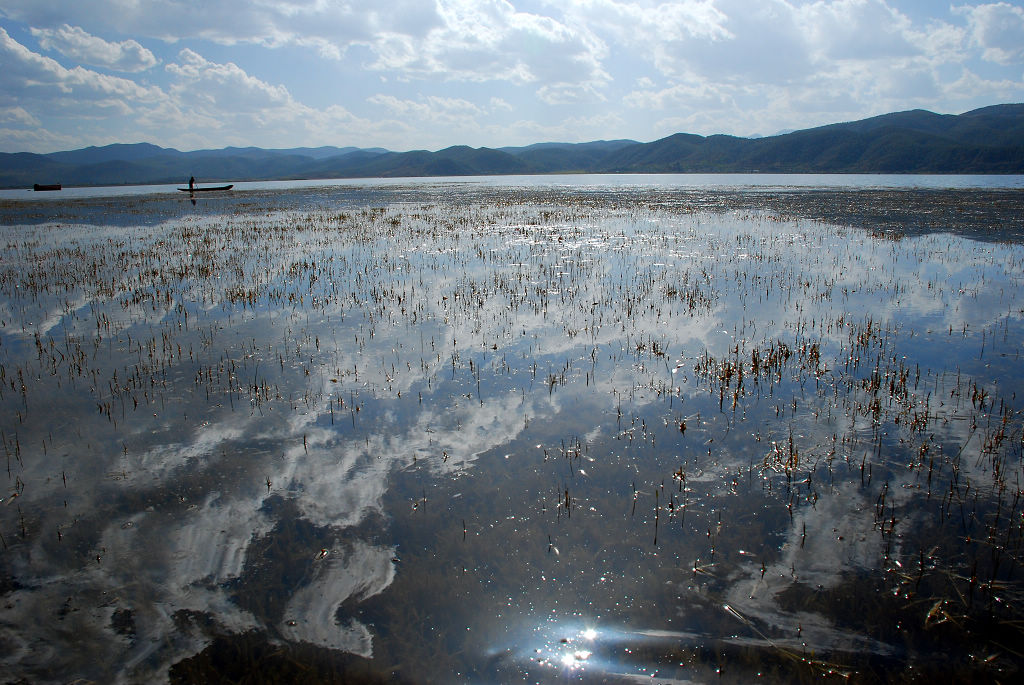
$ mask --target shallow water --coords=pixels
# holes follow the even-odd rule
[[[811,189],[767,192],[649,187],[539,187],[433,183],[255,190],[196,202],[162,195],[3,205],[0,293],[0,405],[8,476],[0,508],[0,653],[9,679],[200,682],[241,673],[279,679],[347,677],[415,682],[656,682],[924,678],[930,675],[1008,679],[1021,669],[1021,418],[1024,258],[1019,191]]]

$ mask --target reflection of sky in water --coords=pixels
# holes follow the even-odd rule
[[[591,199],[563,206],[483,201],[453,207],[416,201],[376,209],[246,212],[201,220],[192,217],[130,229],[47,224],[2,229],[17,256],[5,262],[0,303],[4,436],[10,476],[0,508],[4,547],[0,637],[9,673],[36,681],[159,679],[170,665],[203,649],[214,635],[262,630],[269,640],[353,653],[414,679],[579,678],[698,680],[799,661],[813,669],[902,654],[890,630],[877,634],[835,599],[907,577],[923,543],[905,530],[933,528],[936,507],[948,520],[950,480],[971,480],[983,518],[999,496],[985,448],[1000,418],[997,407],[1020,389],[1022,249],[937,235],[889,242],[851,229],[745,213],[674,213],[636,205],[614,208]],[[749,359],[783,342],[794,356],[777,369],[754,374]],[[939,545],[951,570],[970,556],[947,530]],[[744,384],[716,376],[729,358],[746,363]],[[1019,452],[998,466],[1019,469]]]

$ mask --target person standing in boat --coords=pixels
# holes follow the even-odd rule
[[[192,191],[194,190],[195,180],[193,175],[189,180],[189,190]]]

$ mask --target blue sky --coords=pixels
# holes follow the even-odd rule
[[[991,104],[1024,101],[1024,7],[1021,2],[938,2],[919,0],[308,0],[74,0],[0,0],[0,152],[46,152],[119,142],[146,142],[186,150],[230,146],[288,147],[326,145],[436,150],[454,144],[495,147],[543,142],[629,138],[647,142],[674,133],[761,135],[915,108],[955,114]]]

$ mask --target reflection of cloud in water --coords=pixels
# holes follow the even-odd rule
[[[398,455],[389,455],[383,451],[381,437],[376,435],[370,443],[334,442],[336,435],[325,429],[312,429],[307,434],[307,448],[300,444],[286,449],[284,463],[273,472],[272,481],[280,484],[296,502],[299,508],[309,520],[319,525],[338,526],[356,525],[374,510],[379,510],[381,499],[387,487],[387,476],[396,463]]]
[[[178,523],[173,530],[167,531],[170,537],[168,546],[170,574],[183,586],[204,582],[218,584],[236,577],[241,574],[245,562],[247,549],[252,540],[270,530],[274,523],[258,509],[260,499],[224,501],[219,493],[211,493],[204,504],[196,510],[189,510],[184,525]]]
[[[513,440],[522,428],[523,399],[517,394],[484,402],[467,402],[451,411],[425,409],[410,426],[387,422],[364,441],[344,439],[335,430],[314,425],[318,411],[290,416],[287,432],[278,435],[278,444],[289,445],[278,458],[258,457],[245,467],[250,484],[242,487],[236,480],[229,490],[207,492],[203,501],[176,512],[141,511],[108,524],[94,550],[103,557],[86,575],[64,577],[51,585],[18,591],[3,620],[6,625],[32,625],[30,616],[40,602],[58,605],[72,586],[79,597],[108,595],[104,603],[74,613],[82,651],[67,654],[67,664],[79,663],[93,649],[122,654],[124,669],[119,676],[131,682],[135,664],[146,673],[159,660],[167,666],[184,652],[200,650],[207,639],[182,635],[172,616],[178,611],[212,612],[223,627],[238,632],[259,626],[253,616],[233,603],[224,585],[242,574],[252,542],[272,529],[275,522],[263,508],[268,491],[259,487],[266,473],[272,480],[275,494],[283,488],[312,523],[337,529],[355,525],[380,508],[390,472],[411,463],[413,456],[429,458],[431,467],[442,473],[464,469],[481,454]],[[356,541],[343,546],[342,555],[325,558],[313,582],[295,592],[288,601],[282,634],[290,638],[367,655],[373,647],[368,628],[353,620],[337,622],[337,608],[348,598],[362,599],[381,592],[394,578],[393,549]],[[223,449],[244,438],[257,424],[250,415],[228,414],[221,423],[202,426],[187,444],[157,446],[141,458],[145,471],[172,485],[178,472],[195,457],[204,471],[224,463]],[[116,609],[131,609],[138,636],[133,642],[111,632],[111,615]],[[23,641],[27,650],[55,642],[49,626],[36,635],[7,633],[11,640]],[[526,398],[528,412],[533,405],[549,406],[547,399]],[[440,455],[450,453],[446,463]]]
[[[272,471],[272,482],[281,484],[309,520],[319,525],[340,526],[356,525],[372,511],[379,511],[390,473],[423,458],[430,468],[439,473],[453,473],[468,467],[482,454],[513,441],[524,428],[524,414],[549,413],[552,406],[547,396],[540,397],[509,394],[489,399],[482,404],[472,399],[453,407],[419,409],[411,421],[394,419],[382,423],[361,441],[340,437],[337,430],[314,425],[316,412],[293,418],[290,428],[293,438],[284,440],[292,445],[284,452],[283,463]]]
[[[136,546],[136,564],[121,564],[122,558],[112,553],[100,562],[87,559],[81,570],[5,595],[5,607],[1,614],[0,641],[10,657],[19,652],[18,662],[33,675],[32,683],[65,682],[64,675],[71,672],[98,682],[153,682],[155,673],[162,673],[184,653],[199,651],[207,643],[206,637],[181,630],[173,615],[181,609],[214,615],[219,625],[237,632],[256,627],[252,617],[238,609],[220,590],[201,585],[184,586],[155,559],[144,552],[148,549],[160,557],[158,546],[131,540]],[[120,610],[130,612],[132,629],[121,635],[113,626],[113,615]],[[108,656],[97,660],[97,654]]]
[[[187,443],[176,443],[155,445],[131,460],[133,469],[147,478],[159,481],[172,476],[174,472],[192,459],[203,459],[203,469],[211,469],[220,455],[218,448],[241,438],[247,434],[255,422],[252,417],[241,413],[230,413],[221,417],[218,423],[210,423],[202,426],[192,435],[192,439]]]
[[[372,640],[369,630],[361,623],[352,619],[340,624],[337,615],[340,605],[347,600],[361,601],[381,592],[391,584],[395,573],[393,560],[394,548],[377,547],[358,541],[334,550],[318,562],[317,577],[309,584],[296,591],[288,602],[280,630],[282,635],[290,639],[307,642],[332,649],[338,649],[368,657],[372,656]]]
[[[815,507],[803,507],[795,514],[778,560],[766,565],[763,575],[760,564],[750,566],[748,575],[734,582],[726,594],[727,602],[742,615],[786,636],[777,643],[800,647],[805,643],[809,649],[827,653],[834,650],[851,653],[867,651],[876,654],[891,654],[894,648],[862,634],[849,632],[837,626],[828,616],[808,611],[787,611],[779,605],[779,595],[797,583],[820,590],[835,590],[845,582],[844,574],[855,574],[861,569],[872,569],[877,563],[883,546],[880,537],[874,534],[874,508],[856,489],[850,486],[839,486],[827,496],[817,500]]]

